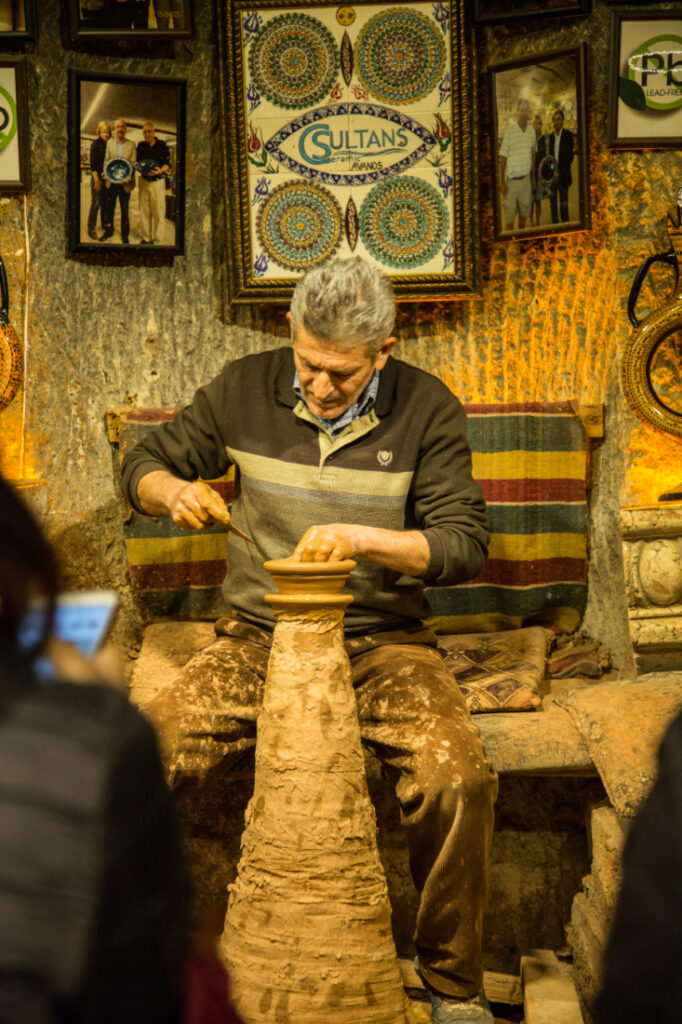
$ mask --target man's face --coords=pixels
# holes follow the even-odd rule
[[[150,125],[144,125],[142,131],[143,137],[146,142],[153,145],[154,139],[154,127]]]
[[[346,411],[360,396],[372,377],[375,369],[382,369],[395,342],[394,338],[388,339],[376,357],[372,358],[367,352],[364,345],[348,347],[337,343],[320,341],[308,333],[303,327],[299,327],[293,341],[294,360],[304,398],[311,412],[324,419],[334,419]]]
[[[563,126],[563,116],[560,111],[555,111],[552,119],[555,133],[559,133]]]
[[[121,120],[117,120],[114,126],[115,134],[118,141],[122,141],[125,139],[127,128],[125,121]]]
[[[518,122],[520,127],[525,130],[529,120],[530,112],[530,106],[528,102],[524,100],[519,104],[518,111]]]

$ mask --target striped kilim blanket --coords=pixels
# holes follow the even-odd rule
[[[428,589],[432,613],[430,622],[439,633],[471,633],[541,624],[568,631],[577,627],[584,611],[587,592],[586,487],[588,454],[583,424],[569,401],[560,403],[473,405],[467,407],[469,438],[473,455],[474,476],[483,484],[492,531],[489,559],[482,573],[474,581],[454,587]],[[212,618],[226,611],[221,589],[227,550],[227,534],[221,526],[200,535],[178,529],[168,517],[151,518],[132,512],[124,528],[131,583],[139,607],[147,620],[165,617]],[[120,458],[154,425],[172,419],[177,409],[130,408],[116,410]],[[229,503],[232,495],[232,470],[223,480],[209,481]]]
[[[584,425],[570,402],[467,406],[468,428],[475,478],[481,482],[487,504],[491,530],[489,558],[481,574],[472,581],[455,587],[430,588],[427,592],[433,616],[429,621],[439,633],[481,632],[541,624],[568,631],[577,628],[585,608],[587,593],[586,483],[588,471],[588,452]]]
[[[223,526],[215,526],[206,532],[196,533],[180,529],[166,516],[155,518],[141,515],[132,510],[124,526],[124,534],[131,586],[139,608],[148,620],[170,616],[192,618],[214,618],[228,610],[220,587],[225,575],[228,534]],[[117,411],[120,459],[154,426],[172,420],[178,410],[174,408],[132,408]],[[219,492],[228,504],[232,501],[234,470],[230,471],[224,478],[207,482]]]

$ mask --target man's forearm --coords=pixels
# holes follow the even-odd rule
[[[426,570],[430,560],[430,549],[424,534],[418,530],[406,531],[398,531],[369,527],[357,527],[359,543],[357,554],[387,568],[412,576],[421,577]]]

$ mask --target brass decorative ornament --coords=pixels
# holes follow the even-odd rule
[[[1,298],[0,317],[0,411],[9,405],[21,385],[23,377],[23,352],[22,345],[16,333],[9,320],[9,297],[6,273],[4,263],[0,256],[0,294]]]
[[[676,210],[668,213],[667,228],[671,246],[667,252],[651,255],[640,267],[633,283],[628,300],[628,316],[636,328],[623,355],[622,378],[626,399],[638,417],[659,431],[682,437],[682,283],[679,272],[680,260],[682,256],[682,187],[678,191]],[[675,284],[666,302],[640,322],[636,315],[635,308],[641,287],[652,265],[657,262],[667,263],[675,269]]]

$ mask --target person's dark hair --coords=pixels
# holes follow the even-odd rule
[[[35,653],[44,646],[51,632],[55,603],[59,588],[59,574],[57,564],[51,548],[40,527],[11,485],[0,476],[0,634],[9,641],[12,646],[16,646],[18,629],[33,598],[43,598],[46,603],[46,615],[42,635],[35,647]]]

